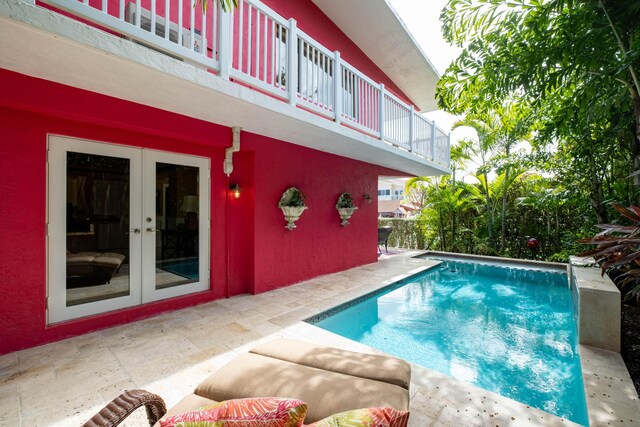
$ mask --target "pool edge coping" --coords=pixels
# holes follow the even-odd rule
[[[421,259],[421,261],[430,262],[434,264],[419,267],[406,274],[400,275],[371,286],[376,286],[375,289],[369,291],[359,296],[335,305],[302,320],[302,322],[315,326],[316,323],[322,319],[344,310],[376,295],[376,294],[385,292],[388,288],[422,274],[440,265],[443,261]],[[420,259],[412,255],[409,259]]]

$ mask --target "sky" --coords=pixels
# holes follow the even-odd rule
[[[439,18],[441,12],[448,0],[388,0],[413,35],[440,75],[444,73],[450,62],[459,55],[460,49],[445,42],[441,34],[441,26]],[[452,124],[460,118],[442,111],[436,111],[424,114],[428,119],[435,120],[436,124],[446,132],[450,131]],[[469,128],[461,128],[452,132],[451,139],[453,143],[459,139],[475,137],[475,131]]]

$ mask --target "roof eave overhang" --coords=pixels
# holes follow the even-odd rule
[[[402,90],[421,111],[425,112],[437,109],[437,103],[435,99],[435,89],[440,76],[433,65],[418,44],[404,23],[387,0],[351,0],[347,1],[325,0],[312,0],[384,73]]]

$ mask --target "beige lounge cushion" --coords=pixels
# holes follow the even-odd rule
[[[99,255],[94,260],[94,265],[117,268],[118,268],[125,258],[125,256],[121,254],[107,252]]]
[[[95,260],[95,256],[94,255],[86,254],[73,254],[67,256],[67,265],[84,264],[90,264]]]
[[[192,411],[199,407],[207,405],[211,405],[217,403],[217,402],[195,394],[190,394],[177,403],[176,405],[169,409],[165,415],[160,419],[164,419],[167,417],[184,413]],[[160,422],[157,422],[153,427],[160,427]]]
[[[254,397],[286,397],[299,399],[309,403],[308,413],[304,423],[311,423],[336,413],[358,408],[388,406],[400,410],[408,410],[409,402],[408,390],[392,384],[318,369],[252,353],[240,355],[206,379],[195,389],[195,394],[217,401],[239,398]]]
[[[282,338],[254,347],[250,352],[299,364],[312,367],[359,377],[381,381],[397,385],[409,390],[411,375],[411,366],[406,361],[392,357],[359,353],[339,349],[320,346],[301,341]]]

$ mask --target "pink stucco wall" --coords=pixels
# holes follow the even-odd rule
[[[259,293],[317,276],[376,261],[376,200],[378,175],[399,174],[379,167],[245,132],[242,136],[242,150],[234,158],[235,171],[228,179],[222,170],[223,149],[231,142],[231,129],[221,126],[0,69],[0,127],[4,130],[0,149],[0,216],[3,220],[0,234],[0,354],[131,321],[159,313],[242,293]],[[46,271],[46,134],[55,134],[119,144],[204,156],[211,159],[211,287],[208,291],[48,326],[45,319]],[[290,186],[297,186],[306,193],[309,208],[298,222],[298,230],[288,231],[277,203],[283,191]],[[342,227],[335,206],[338,195],[345,191],[351,192],[359,208],[348,227]],[[228,197],[229,182],[239,183],[245,189],[239,201]],[[375,198],[372,204],[364,203],[364,192]]]

